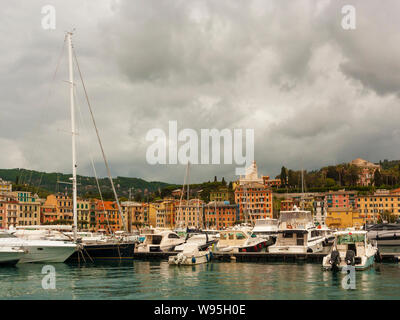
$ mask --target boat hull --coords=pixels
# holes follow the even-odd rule
[[[369,256],[368,258],[367,256],[363,264],[355,264],[354,266],[356,271],[360,271],[368,269],[372,266],[374,265],[375,260],[375,256]],[[327,258],[325,259],[324,257],[323,264],[323,269],[327,271],[331,271],[335,269],[340,271],[345,267],[347,267],[347,265],[343,262],[333,268],[328,262],[329,259]]]
[[[83,244],[82,247],[69,257],[66,262],[68,263],[79,262],[95,262],[99,261],[122,260],[134,260],[135,242],[130,242],[128,243],[119,243],[97,244]]]
[[[193,257],[189,256],[184,256],[184,259],[180,260],[178,255],[169,257],[168,263],[171,265],[195,265],[207,263],[211,261],[212,257],[212,253],[210,252],[204,252],[204,251],[199,255],[197,255]]]
[[[3,266],[13,266],[17,264],[21,259],[24,255],[26,253],[22,250],[1,250],[0,253],[0,265]]]
[[[323,242],[317,242],[319,243],[310,244],[307,246],[277,246],[276,244],[269,247],[268,248],[268,252],[271,253],[299,253],[297,254],[313,253],[322,252],[323,250]]]
[[[48,246],[41,245],[35,246],[24,247],[27,251],[20,260],[19,263],[61,263],[66,261],[76,250],[76,245],[66,246]]]

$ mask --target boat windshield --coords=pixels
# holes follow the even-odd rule
[[[364,242],[364,238],[365,238],[364,234],[344,234],[346,235],[341,235],[337,237],[337,244],[352,244],[358,242]]]

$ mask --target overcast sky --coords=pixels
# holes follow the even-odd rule
[[[68,90],[67,57],[65,49],[55,79],[53,77],[63,44],[65,31],[76,28],[73,40],[113,175],[127,176],[168,182],[183,183],[185,165],[148,165],[145,152],[151,143],[145,140],[146,133],[153,128],[167,129],[169,120],[178,120],[178,128],[255,129],[255,159],[262,174],[276,176],[282,165],[296,169],[313,169],[330,164],[348,162],[357,157],[376,162],[382,159],[399,159],[400,117],[399,101],[400,67],[400,38],[399,1],[305,1],[262,0],[258,1],[220,0],[198,1],[178,0],[14,1],[3,2],[0,14],[1,42],[0,69],[1,106],[0,129],[0,168],[24,168],[49,171],[71,172],[70,112]],[[89,154],[93,154],[97,169],[102,176],[105,171],[83,99],[81,86],[77,86],[77,101],[82,110],[82,122],[79,127],[78,174],[92,175]],[[196,182],[212,180],[216,176],[230,180],[236,179],[234,165],[192,165],[191,180]],[[356,30],[343,30],[341,7],[351,3],[356,9]],[[52,4],[56,10],[56,30],[42,29],[42,6]]]

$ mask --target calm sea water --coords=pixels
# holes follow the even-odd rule
[[[131,262],[79,266],[63,264],[54,264],[56,271],[56,290],[44,290],[41,285],[43,277],[41,264],[24,264],[9,268],[0,268],[0,299],[400,299],[400,265],[384,263],[376,265],[367,271],[356,272],[356,290],[346,290],[340,285],[344,275],[321,270],[320,264],[303,264],[220,262],[194,266],[171,266],[166,262],[135,261]]]

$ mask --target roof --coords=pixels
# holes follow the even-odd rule
[[[102,211],[103,210],[118,210],[118,208],[115,202],[111,201],[105,201],[97,200],[95,209],[98,210]],[[104,202],[104,207],[103,205]]]
[[[348,230],[346,231],[338,231],[333,234],[336,235],[342,235],[351,234],[349,233],[354,234],[367,234],[367,231],[363,230]]]

